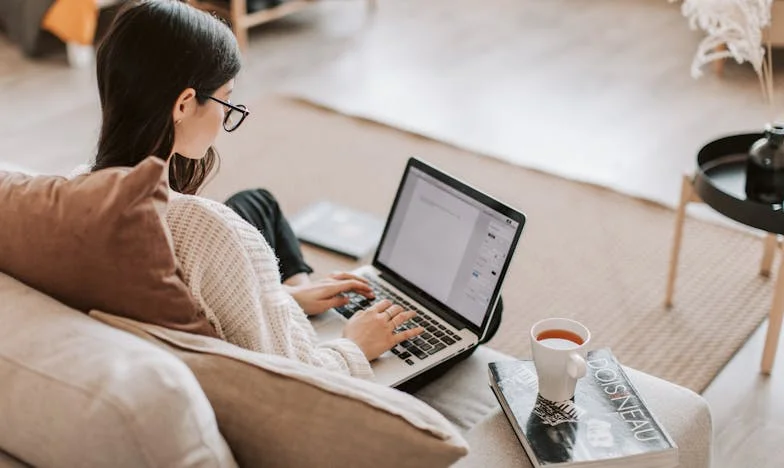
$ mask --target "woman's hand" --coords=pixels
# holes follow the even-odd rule
[[[389,300],[382,300],[367,309],[356,312],[347,323],[343,331],[343,336],[353,341],[362,351],[370,362],[403,341],[414,337],[424,332],[424,328],[418,327],[395,333],[395,329],[415,316],[417,312],[407,311],[397,305],[393,305]]]
[[[372,300],[375,296],[367,280],[358,276],[342,272],[332,274],[328,277],[318,281],[295,285],[283,285],[297,302],[307,315],[314,315],[322,313],[332,308],[346,305],[350,301],[343,294],[351,291],[362,295]]]

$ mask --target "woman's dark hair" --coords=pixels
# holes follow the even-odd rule
[[[179,95],[187,88],[195,88],[199,105],[218,89],[237,75],[241,66],[240,52],[231,30],[217,18],[177,0],[131,0],[121,8],[97,51],[97,79],[103,117],[94,170],[117,166],[134,166],[150,155],[166,159],[171,155],[174,143],[174,125],[172,111]],[[175,154],[170,165],[169,179],[171,188],[182,193],[195,194],[217,163],[217,152],[211,147],[204,159],[194,160]]]

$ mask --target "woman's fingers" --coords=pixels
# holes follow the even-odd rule
[[[391,321],[395,328],[400,326],[417,315],[415,311],[403,311],[401,307],[399,312],[393,314]]]
[[[366,309],[369,312],[381,313],[392,305],[392,302],[386,299],[377,302]]]
[[[342,280],[325,284],[324,289],[325,296],[336,296],[336,295],[348,292],[353,292],[364,295],[366,297],[370,298],[374,297],[372,289],[365,283],[351,279],[349,280]]]
[[[393,326],[391,327],[396,328],[412,319],[412,318],[416,317],[416,312],[410,310],[403,312],[402,310],[393,316],[391,321]]]
[[[355,286],[353,291],[370,299],[376,298],[374,292],[367,279],[347,272],[336,272],[329,275],[333,281],[343,282],[341,281],[353,281]],[[361,285],[356,284],[361,282]]]
[[[400,332],[393,335],[394,344],[398,344],[402,342],[417,336],[424,332],[426,330],[422,327],[415,327],[415,328],[404,330]]]
[[[380,311],[379,313],[384,314],[391,322],[394,317],[403,312],[403,307],[399,305],[394,304],[385,309]]]
[[[327,310],[331,308],[336,308],[341,307],[347,305],[350,301],[348,297],[341,295],[337,295],[324,300],[323,301],[323,309]]]
[[[330,278],[337,280],[355,280],[369,284],[369,282],[366,278],[346,272],[334,272],[329,275]]]

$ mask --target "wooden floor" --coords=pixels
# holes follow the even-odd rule
[[[548,138],[526,147],[523,163],[592,180],[623,190],[633,181],[628,191],[670,204],[676,199],[680,173],[692,169],[694,152],[699,142],[726,132],[757,129],[770,117],[757,92],[755,77],[747,67],[729,64],[723,79],[709,74],[696,83],[689,76],[688,66],[700,36],[689,31],[676,6],[663,0],[546,0],[380,0],[377,15],[367,16],[364,1],[328,2],[287,19],[252,30],[246,66],[238,80],[235,102],[248,102],[263,93],[285,90],[337,93],[358,109],[379,107],[392,119],[410,115],[410,126],[426,126],[449,135],[469,134],[477,142],[519,145],[515,131],[532,125]],[[36,172],[65,173],[93,155],[100,112],[92,69],[68,69],[63,52],[35,61],[27,60],[0,34],[0,166],[23,167]],[[715,467],[779,467],[784,456],[784,354],[768,379],[758,374],[764,330],[764,324],[705,392],[715,416]],[[552,154],[569,135],[578,135],[590,151]],[[677,144],[680,152],[662,151],[663,144]]]

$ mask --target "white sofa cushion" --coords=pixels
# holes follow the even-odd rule
[[[0,274],[0,449],[32,466],[193,467],[237,466],[230,451],[219,431],[213,410],[190,370],[177,358],[134,336],[115,330],[63,305],[6,275]]]
[[[29,175],[37,175],[36,172],[22,166],[11,163],[6,161],[7,162],[0,161],[0,171],[17,172]]]

